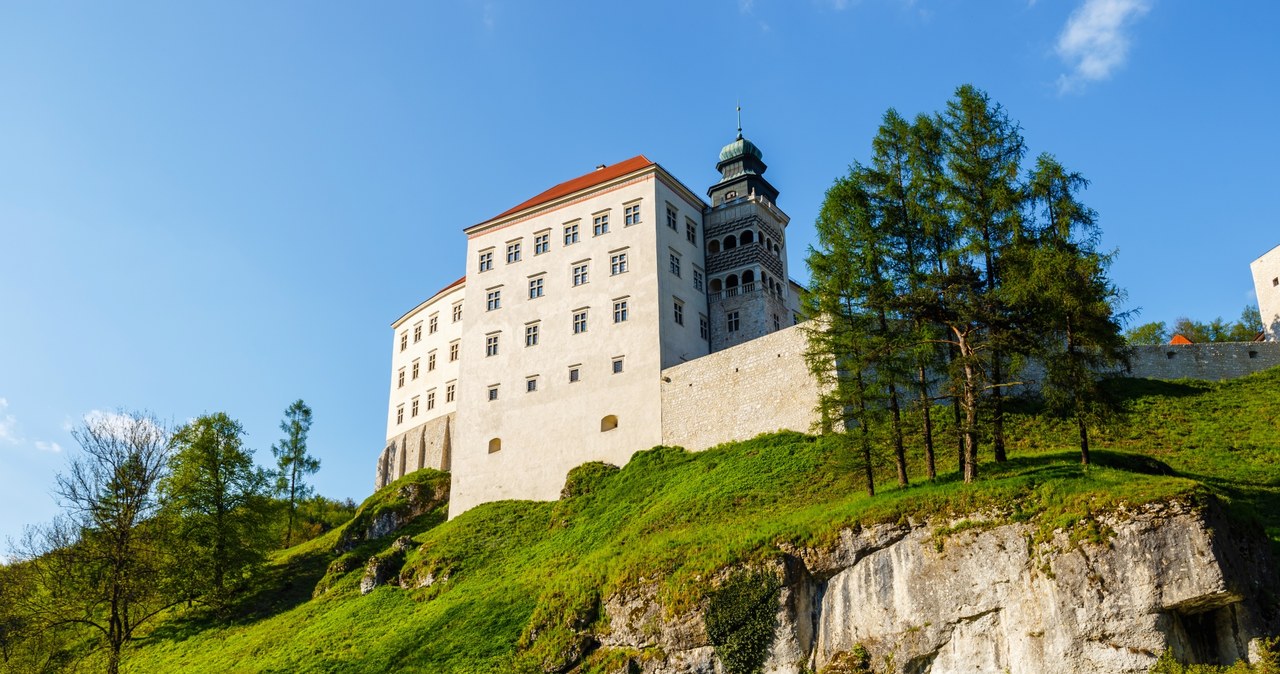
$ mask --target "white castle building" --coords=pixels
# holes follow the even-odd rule
[[[1251,263],[1251,270],[1254,281],[1260,316],[1264,325],[1265,337],[1271,341],[1280,341],[1280,244]]]
[[[722,178],[708,189],[709,204],[653,160],[640,155],[564,182],[488,220],[465,229],[467,273],[395,321],[386,446],[377,462],[377,487],[425,466],[451,471],[451,517],[480,503],[503,499],[556,499],[569,470],[587,461],[625,464],[634,452],[667,442],[695,449],[780,428],[807,430],[814,399],[789,395],[784,386],[754,402],[769,407],[769,414],[735,419],[736,412],[714,419],[717,388],[744,374],[742,365],[703,357],[782,331],[789,334],[765,344],[751,376],[806,378],[796,330],[786,330],[798,321],[798,287],[788,279],[785,233],[789,218],[776,206],[777,191],[765,178],[761,151],[741,134],[722,150],[717,166]],[[702,358],[697,370],[679,366]]]

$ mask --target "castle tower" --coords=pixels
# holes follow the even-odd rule
[[[710,350],[714,352],[760,337],[792,324],[789,296],[791,292],[786,262],[785,229],[789,219],[775,204],[779,192],[762,176],[767,168],[759,148],[743,136],[739,127],[737,138],[721,150],[717,167],[723,178],[708,190],[712,205],[704,214],[704,236],[710,327]]]

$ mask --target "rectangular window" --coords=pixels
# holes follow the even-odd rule
[[[533,278],[529,280],[529,299],[535,299],[543,296],[544,282],[543,277],[539,276],[540,277]]]
[[[487,396],[489,401],[496,401],[498,398],[498,385],[493,385],[488,387],[488,391]]]
[[[455,400],[456,383],[451,382],[446,384],[446,402],[449,403],[454,402]]]
[[[679,325],[683,325],[683,303],[679,300],[673,300],[673,315],[675,323]]]
[[[580,265],[575,265],[573,268],[572,285],[577,286],[585,284],[588,282],[588,264],[584,263]]]
[[[580,366],[576,365],[570,367],[569,372],[569,383],[575,383],[580,381]]]
[[[428,329],[428,334],[435,334],[438,329],[438,315],[433,315],[429,318]]]
[[[415,325],[413,331],[414,337],[413,342],[417,343],[421,341],[422,333],[422,326],[419,322],[419,324]]]
[[[486,336],[486,347],[485,349],[486,357],[489,357],[498,355],[498,342],[499,336],[495,334]]]
[[[699,315],[699,330],[700,338],[704,340],[709,340],[709,322],[707,317],[703,315]]]
[[[678,214],[676,209],[668,204],[666,211],[666,224],[671,230],[676,231],[677,229]]]
[[[487,291],[487,310],[492,311],[500,308],[500,290],[496,289],[495,290]]]
[[[483,272],[490,271],[493,267],[493,251],[487,251],[479,254],[478,272]]]
[[[397,406],[396,419],[396,424],[402,424],[404,419],[404,404]]]
[[[670,257],[669,267],[672,274],[677,277],[681,277],[681,261],[680,256],[671,252]]]
[[[739,330],[740,324],[739,312],[735,311],[731,312],[728,312],[726,317],[727,331],[731,333]]]
[[[521,257],[521,242],[517,241],[506,244],[506,260],[507,264],[511,264],[520,261]]]
[[[773,314],[772,316],[774,328],[775,331],[780,330],[780,319],[777,314]]]
[[[686,219],[686,236],[688,241],[696,246],[697,244],[697,228],[695,222],[689,219]]]
[[[406,350],[408,345],[408,334],[409,333],[405,332],[400,334],[400,351]]]
[[[405,369],[401,367],[398,371],[397,378],[398,381],[397,388],[403,388],[405,384]]]
[[[418,360],[414,360],[412,364],[411,379],[416,380],[419,378],[420,364]]]
[[[638,203],[633,205],[624,206],[624,226],[628,226],[641,223],[640,206]]]
[[[462,303],[459,303],[452,306],[452,322],[459,322],[462,318]]]
[[[619,357],[612,360],[612,370],[613,374],[618,374],[623,372],[623,358]]]
[[[429,412],[435,408],[436,398],[436,393],[435,389],[431,389],[433,390],[428,391],[426,401],[426,408]]]
[[[534,254],[537,255],[543,254],[549,252],[549,233],[541,233],[535,235],[534,240],[535,247],[534,250]]]
[[[693,270],[693,281],[695,289],[701,291],[704,289],[703,273],[695,267]]]
[[[449,358],[450,362],[454,362],[458,360],[459,350],[459,344],[456,342],[450,344],[450,353]]]
[[[610,257],[610,265],[611,275],[618,275],[626,272],[628,268],[627,254],[623,251],[622,253],[612,254]]]
[[[564,226],[564,245],[567,246],[579,242],[579,225],[576,223],[575,223]]]
[[[536,377],[530,377],[526,379],[526,392],[528,393],[535,392],[537,389],[538,382]]]
[[[419,397],[414,397],[411,401],[411,417],[415,417],[418,416],[419,408]]]
[[[627,321],[628,317],[628,302],[625,300],[618,300],[613,303],[613,317],[614,323],[619,323]]]
[[[432,350],[428,355],[428,363],[427,368],[428,372],[434,371],[436,368],[436,351]]]
[[[538,345],[539,341],[539,325],[537,324],[526,325],[525,334],[525,343],[526,347],[530,347]]]
[[[608,233],[608,213],[601,213],[593,216],[593,236],[599,236]]]
[[[587,310],[583,310],[573,313],[573,334],[578,334],[585,333],[587,329]]]

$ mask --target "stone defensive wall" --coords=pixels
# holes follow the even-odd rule
[[[661,381],[662,442],[666,445],[681,446],[691,451],[699,451],[721,443],[752,438],[760,434],[785,429],[811,433],[817,416],[818,388],[803,359],[807,340],[801,326],[792,326],[745,343],[663,370]]]
[[[1130,376],[1139,378],[1162,379],[1194,379],[1215,381],[1238,378],[1280,365],[1280,342],[1221,342],[1182,345],[1134,346]]]
[[[383,450],[378,459],[375,489],[379,489],[393,481],[407,474],[423,468],[430,468],[446,471],[450,470],[452,434],[456,424],[456,412],[451,412],[418,425],[394,437]]]

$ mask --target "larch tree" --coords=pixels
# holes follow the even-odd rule
[[[307,436],[312,423],[312,410],[300,399],[290,405],[285,412],[285,417],[279,427],[286,435],[280,442],[272,446],[272,451],[277,461],[276,484],[277,493],[286,499],[288,509],[285,542],[286,547],[290,545],[296,517],[298,503],[312,494],[312,487],[305,482],[306,477],[317,472],[321,462],[307,453]]]

